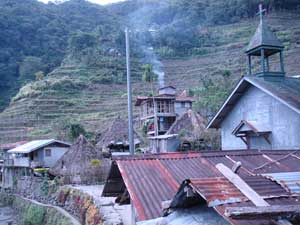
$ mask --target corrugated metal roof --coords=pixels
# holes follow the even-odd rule
[[[296,151],[277,151],[239,150],[241,151],[217,151],[199,152],[177,153],[161,154],[151,155],[131,156],[120,158],[116,160],[120,173],[131,196],[133,206],[136,208],[137,216],[137,221],[152,219],[162,216],[162,209],[161,202],[172,199],[181,183],[189,178],[194,184],[208,201],[216,203],[218,199],[223,201],[223,203],[230,202],[239,198],[239,191],[232,189],[231,185],[222,178],[222,174],[215,168],[215,164],[222,163],[231,168],[237,160],[242,162],[242,166],[237,172],[257,193],[266,198],[276,198],[290,195],[281,186],[274,182],[259,175],[263,173],[270,173],[279,171],[283,172],[287,171],[299,171],[300,163],[300,158],[294,157]],[[112,180],[121,178],[111,177],[105,188],[106,192],[109,192],[109,185],[113,184]],[[289,164],[281,164],[281,161],[292,159],[299,161]],[[221,192],[226,186],[227,192]]]
[[[191,180],[189,185],[203,198],[207,201],[209,207],[210,206],[211,207],[224,204],[229,203],[239,202],[248,200],[234,185],[225,178],[223,177],[215,177],[217,178],[213,178],[193,179]]]
[[[20,142],[11,143],[1,144],[0,146],[0,150],[8,150],[12,149],[16,147],[24,144],[28,142],[26,141],[18,141]]]
[[[70,146],[70,144],[65,142],[59,141],[52,139],[48,139],[50,140],[39,140],[31,141],[25,144],[19,146],[8,151],[8,153],[19,153],[24,154],[29,153],[38,149],[54,143],[57,143],[65,145]]]
[[[292,193],[300,193],[300,172],[288,172],[286,173],[272,173],[264,174],[262,175],[270,179],[275,181],[279,184],[289,192]]]

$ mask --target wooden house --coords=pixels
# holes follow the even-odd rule
[[[1,186],[6,188],[10,188],[14,186],[14,181],[23,176],[31,174],[33,168],[48,168],[53,166],[63,155],[67,151],[70,146],[68,143],[52,139],[48,140],[39,140],[31,141],[25,144],[16,147],[12,149],[7,151],[7,155],[6,155],[2,169],[2,175]]]
[[[176,95],[176,88],[172,86],[167,86],[159,89],[158,95],[154,96],[142,96],[138,97],[135,106],[140,107],[140,123],[147,128],[147,134],[151,136],[156,136],[165,134],[175,121],[177,117],[183,114],[188,110],[192,108],[193,98],[187,96],[185,91],[179,95]]]
[[[233,149],[264,149],[283,150],[300,149],[300,79],[286,76],[284,67],[283,54],[284,47],[267,25],[261,16],[261,20],[255,34],[248,45],[246,53],[249,60],[249,70],[248,75],[242,78],[214,117],[209,123],[208,128],[214,128],[221,129],[222,145],[222,150]],[[260,57],[260,70],[253,72],[253,57]],[[270,65],[269,57],[277,57],[279,58],[274,65]]]

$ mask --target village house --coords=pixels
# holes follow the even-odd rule
[[[172,86],[167,86],[159,89],[159,95],[151,97],[138,97],[135,105],[140,107],[140,116],[139,120],[141,125],[144,129],[145,133],[147,133],[149,141],[149,151],[152,153],[158,153],[173,152],[177,151],[180,145],[179,134],[177,133],[170,133],[169,130],[174,124],[178,123],[178,119],[183,117],[187,112],[192,110],[192,105],[194,101],[194,97],[189,97],[186,91],[184,91],[179,94],[176,93],[176,88]]]
[[[260,23],[255,34],[248,45],[246,53],[249,60],[249,74],[241,79],[225,102],[208,125],[208,128],[212,128],[221,129],[222,145],[222,149],[226,150],[245,149],[268,149],[281,150],[300,149],[300,78],[288,77],[285,73],[283,54],[284,47],[267,25],[261,16]],[[260,57],[260,70],[253,72],[253,57]],[[275,57],[279,54],[279,60],[274,62],[275,65],[270,65],[270,57]]]
[[[190,98],[185,91],[178,95],[176,95],[176,88],[172,86],[167,86],[159,89],[158,95],[146,97],[147,96],[141,96],[137,98],[135,105],[136,106],[140,107],[140,118],[139,118],[141,125],[146,128],[146,133],[150,136],[154,136],[161,135],[165,134],[175,121],[177,117],[181,116],[187,111],[192,108],[192,104],[194,100],[191,96]]]
[[[196,150],[211,149],[211,146],[209,146],[206,139],[208,132],[206,129],[205,120],[200,114],[196,112],[190,109],[181,115],[182,116],[177,117],[176,121],[174,122],[166,133],[167,134],[149,137],[150,143],[150,149],[151,153],[158,153],[175,152],[179,150],[183,151],[188,150]]]
[[[55,165],[55,164],[63,155],[69,148],[71,144],[53,139],[47,140],[37,140],[28,142],[22,145],[20,145],[12,149],[8,150],[6,155],[4,159],[4,163],[2,169],[2,177],[1,186],[6,188],[8,187],[12,187],[15,179],[19,177],[29,175],[34,168],[49,168]]]

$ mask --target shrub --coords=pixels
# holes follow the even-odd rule
[[[43,224],[44,217],[46,213],[46,209],[40,206],[32,205],[30,205],[25,212],[24,219],[24,225],[39,225]]]
[[[99,167],[101,163],[102,162],[98,159],[92,159],[91,161],[91,165],[95,167]]]

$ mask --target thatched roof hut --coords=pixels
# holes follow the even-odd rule
[[[117,117],[111,124],[111,125],[104,133],[96,145],[97,149],[100,149],[104,151],[115,152],[124,152],[129,151],[129,146],[128,129],[128,125],[127,121],[124,120],[119,117]],[[136,146],[140,144],[140,139],[137,133],[135,131],[134,134],[134,142]]]
[[[93,145],[89,143],[87,139],[81,135],[71,147],[62,157],[49,172],[55,176],[60,176],[64,178],[64,183],[89,184],[94,184],[105,180],[110,166],[109,160],[103,158],[102,153],[96,150]]]
[[[180,139],[182,144],[188,144],[187,148],[189,148],[204,149],[208,147],[205,142],[206,142],[208,136],[210,136],[206,130],[206,121],[204,117],[203,117],[198,113],[192,110],[189,110],[182,115],[182,116],[177,119],[167,132],[166,134],[169,135],[173,134],[177,134]]]

